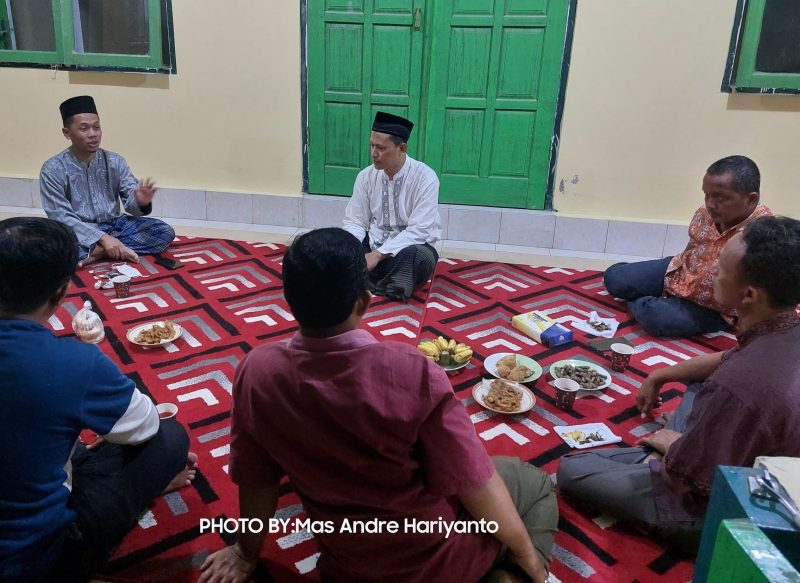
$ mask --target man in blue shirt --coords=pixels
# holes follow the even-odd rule
[[[153,404],[96,346],[82,343],[72,338],[57,338],[45,324],[64,299],[77,261],[78,245],[74,234],[65,226],[49,219],[19,217],[0,221],[0,468],[0,581],[80,581],[96,570],[135,524],[138,515],[163,491],[187,485],[195,476],[196,456],[188,452],[187,432],[176,421],[161,421]],[[91,450],[79,442],[78,434],[87,427],[103,437]]]
[[[94,99],[89,96],[76,96],[65,101],[59,106],[63,122],[63,135],[71,142],[71,146],[44,163],[40,176],[40,188],[42,207],[50,218],[65,224],[76,234],[80,246],[79,257],[82,266],[103,258],[119,261],[138,261],[139,254],[157,254],[165,250],[175,237],[174,229],[163,221],[145,216],[151,213],[156,189],[154,183],[147,179],[141,182],[136,179],[124,158],[118,154],[100,148],[102,130]]]

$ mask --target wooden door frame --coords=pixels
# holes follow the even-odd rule
[[[551,143],[548,178],[545,194],[544,210],[553,210],[553,194],[555,179],[555,173],[560,142],[561,129],[574,34],[575,17],[578,0],[568,0],[567,17],[561,71],[552,139]],[[300,0],[301,56],[300,70],[301,84],[301,126],[302,148],[302,194],[309,194],[308,115],[308,55],[307,44],[308,0]],[[428,19],[431,12],[431,2],[427,1],[425,18],[426,24],[430,23]],[[423,66],[423,83],[426,82],[429,67]],[[426,52],[426,60],[430,56]],[[427,100],[423,94],[423,101]]]

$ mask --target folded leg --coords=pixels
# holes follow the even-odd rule
[[[175,231],[170,225],[163,221],[150,217],[135,217],[124,215],[114,220],[110,225],[100,226],[106,233],[118,239],[125,245],[138,254],[157,254],[163,252],[175,238]]]
[[[604,274],[604,283],[607,290],[612,296],[626,300],[631,300],[645,296],[660,296],[663,292],[665,274],[672,257],[667,257],[661,259],[631,263],[618,263],[609,267]]]
[[[643,462],[649,451],[643,447],[612,448],[589,452],[582,452],[562,457],[557,473],[558,488],[564,496],[578,505],[609,515],[644,531],[653,533],[675,546],[687,550],[695,550],[702,527],[702,520],[688,521],[663,520],[659,515],[655,500],[655,495],[649,464]]]
[[[434,248],[426,243],[422,245],[412,245],[401,250],[396,256],[388,257],[383,261],[370,273],[370,277],[375,285],[375,293],[397,300],[406,301],[411,297],[415,288],[429,279],[434,271],[438,258],[438,254]]]
[[[76,579],[90,574],[99,567],[135,524],[138,517],[171,483],[187,464],[189,442],[185,429],[174,420],[162,421],[159,431],[153,438],[139,445],[127,446],[105,443],[90,451],[81,445],[72,458],[72,491],[68,505],[78,516],[64,544],[61,562],[56,571],[66,580],[72,580],[67,574]]]
[[[715,332],[727,329],[728,325],[720,313],[685,299],[674,297],[657,297],[648,296],[638,298],[628,302],[628,306],[635,319],[639,322],[648,334],[657,337],[691,337],[701,334]]]
[[[513,457],[497,457],[492,458],[498,473],[503,480],[533,544],[546,566],[549,567],[559,516],[556,495],[548,474],[529,464]],[[504,548],[499,559],[502,565],[505,550]]]

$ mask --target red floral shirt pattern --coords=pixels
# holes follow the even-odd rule
[[[687,299],[707,308],[720,312],[729,323],[733,322],[735,314],[732,310],[726,310],[714,300],[713,283],[713,269],[725,244],[749,222],[758,218],[772,215],[770,209],[763,205],[758,205],[751,215],[745,220],[721,233],[704,206],[699,208],[694,215],[688,230],[690,240],[685,250],[673,258],[668,267],[665,279],[664,294]]]

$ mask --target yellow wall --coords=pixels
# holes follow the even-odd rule
[[[686,223],[695,209],[702,204],[701,179],[711,162],[731,154],[746,154],[755,160],[762,172],[762,200],[776,212],[800,218],[800,166],[797,162],[797,137],[800,133],[800,96],[729,95],[720,92],[736,3],[730,0],[579,0],[554,193],[554,207],[561,212],[573,215],[639,219]]]
[[[762,199],[777,212],[800,217],[800,166],[796,162],[796,136],[800,134],[800,96],[727,95],[719,92],[736,4],[728,0],[579,0],[554,195],[554,206],[562,214],[685,223],[702,200],[700,186],[704,169],[716,159],[736,152],[752,156],[763,172]],[[162,186],[298,195],[302,187],[299,3],[256,0],[178,0],[173,2],[178,76],[53,72],[45,70],[0,69],[3,115],[0,119],[0,176],[36,177],[43,161],[67,145],[59,132],[58,102],[70,96],[89,92],[97,98],[105,131],[104,146],[125,155],[138,177],[154,176]]]
[[[162,186],[298,195],[302,188],[302,165],[300,76],[300,16],[297,2],[266,2],[262,0],[178,0],[173,2],[178,74],[174,76],[51,71],[32,69],[0,69],[0,83],[3,114],[0,120],[0,176],[37,177],[43,161],[68,145],[61,133],[58,103],[71,96],[87,93],[95,96],[104,129],[103,146],[125,156],[137,177],[153,176]]]

